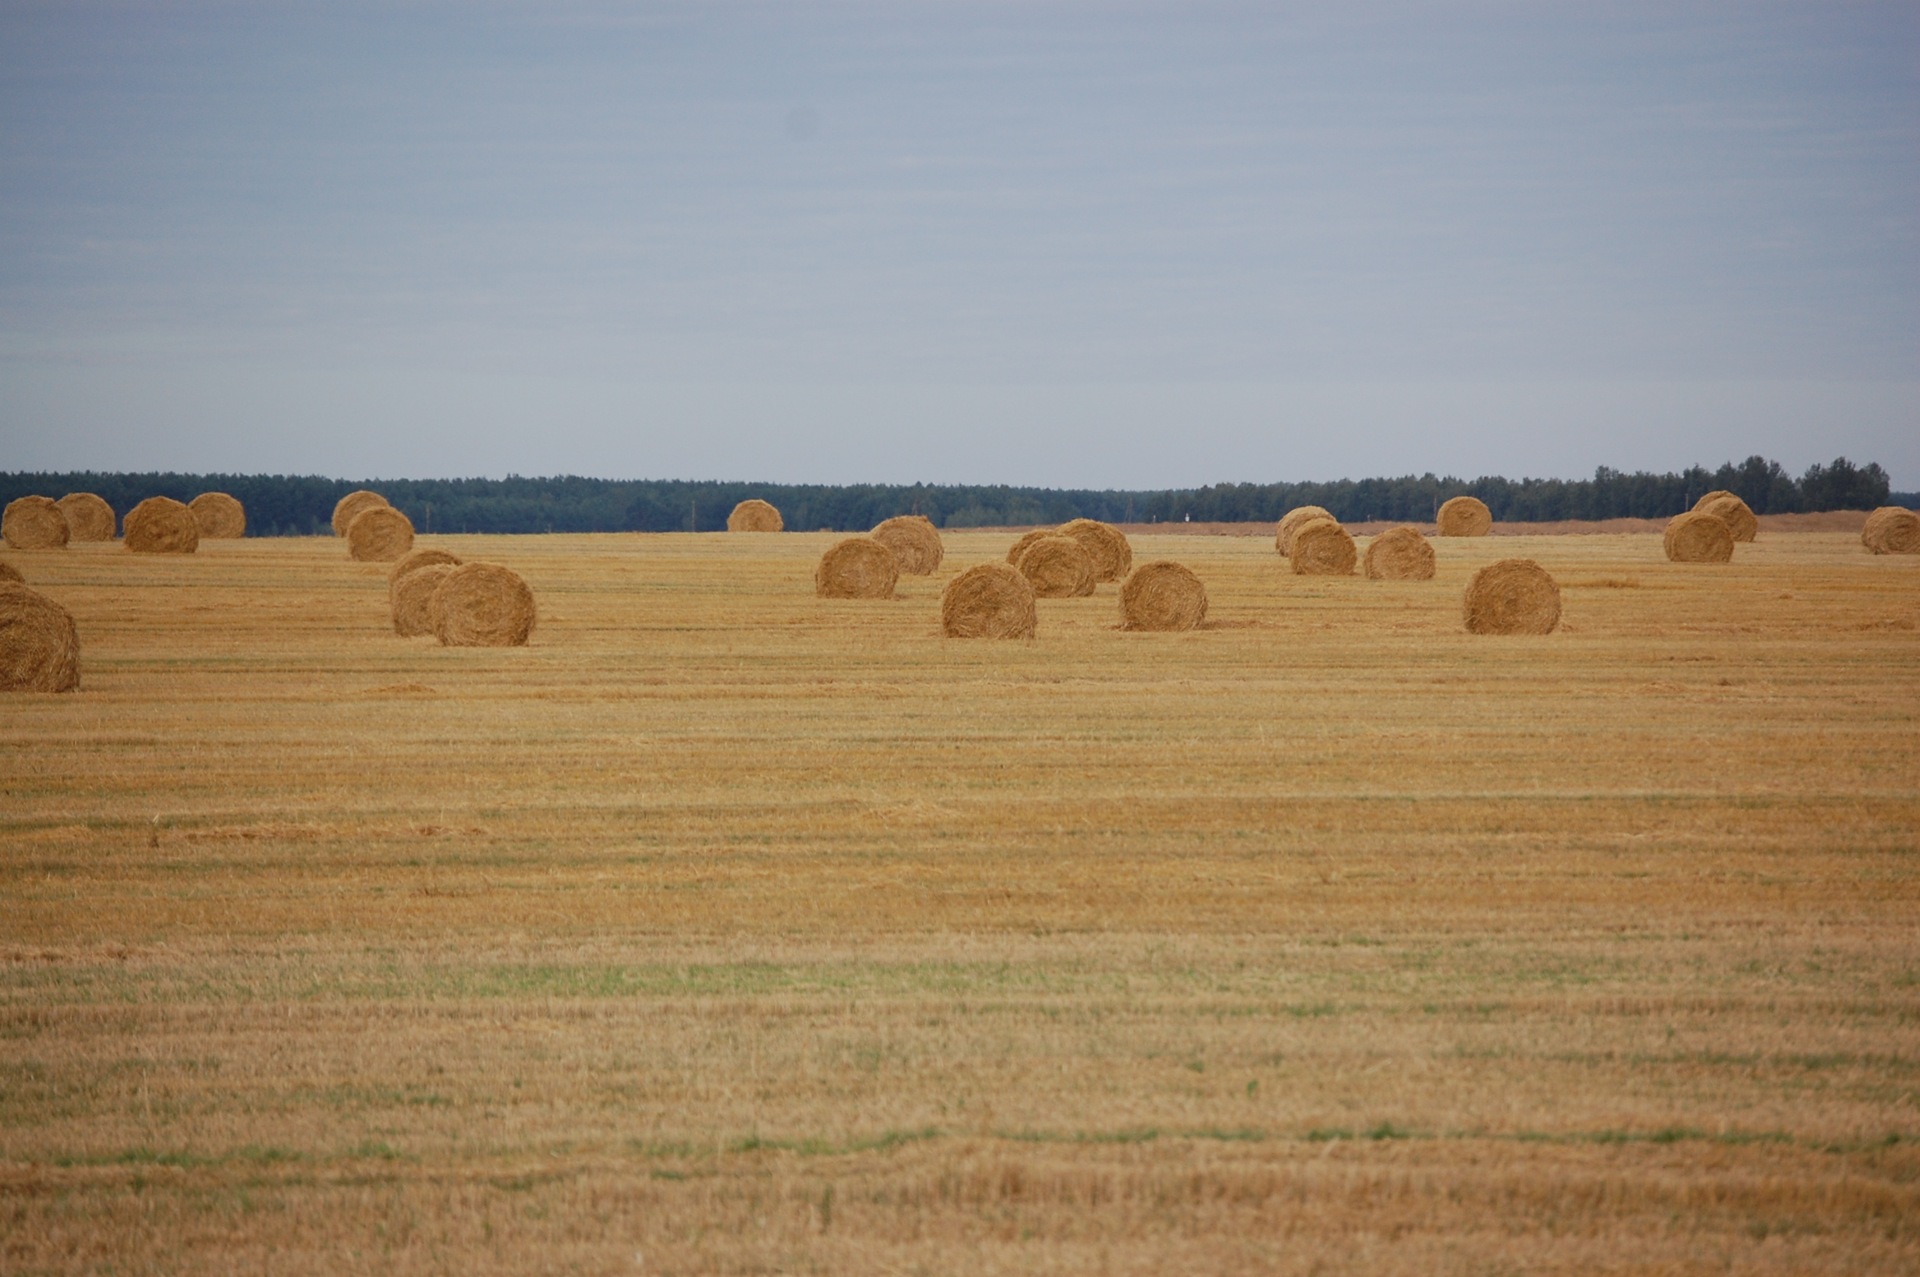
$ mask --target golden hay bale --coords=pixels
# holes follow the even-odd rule
[[[1277,551],[1282,555],[1291,556],[1293,533],[1304,523],[1317,519],[1331,519],[1335,517],[1326,509],[1313,504],[1290,509],[1278,523],[1275,542]]]
[[[1666,525],[1663,541],[1666,556],[1670,561],[1684,563],[1724,563],[1730,561],[1734,552],[1734,536],[1728,524],[1716,514],[1695,510],[1675,516]]]
[[[941,610],[943,631],[948,637],[975,638],[1031,638],[1036,630],[1037,614],[1034,588],[1018,570],[1003,563],[985,563],[967,569],[948,583],[942,594]]]
[[[365,562],[389,562],[400,559],[411,549],[414,538],[414,529],[409,519],[401,512],[387,505],[368,507],[355,516],[347,532],[348,549],[352,559]]]
[[[4,561],[0,561],[0,583],[19,583],[24,584],[24,576],[10,564]]]
[[[210,492],[198,495],[188,504],[196,518],[202,539],[239,539],[245,536],[246,520],[244,507],[239,500],[226,493]]]
[[[32,550],[66,547],[70,538],[70,528],[57,502],[47,497],[30,495],[18,498],[8,503],[0,517],[0,538],[13,548]]]
[[[536,621],[534,596],[520,575],[497,564],[469,563],[452,568],[438,582],[428,602],[434,632],[444,646],[517,646],[526,644]]]
[[[334,535],[342,537],[346,536],[354,518],[367,509],[388,506],[387,500],[379,494],[368,490],[357,490],[346,495],[337,502],[331,520]]]
[[[1121,581],[1128,575],[1132,567],[1132,552],[1127,538],[1117,527],[1097,520],[1082,518],[1064,524],[1057,530],[1060,534],[1073,537],[1080,541],[1094,561],[1096,581]]]
[[[1402,526],[1386,530],[1371,539],[1364,554],[1363,564],[1365,577],[1374,580],[1432,580],[1436,572],[1436,555],[1431,543],[1417,529],[1410,526]]]
[[[420,568],[437,565],[458,566],[464,561],[447,551],[434,548],[424,548],[410,551],[396,562],[388,576],[390,587],[402,577]]]
[[[1096,568],[1092,557],[1080,539],[1056,534],[1032,539],[1013,566],[1029,581],[1037,597],[1083,597],[1094,593]]]
[[[1358,557],[1354,540],[1337,521],[1329,517],[1310,519],[1296,526],[1292,531],[1290,539],[1292,568],[1299,575],[1350,575],[1354,573]]]
[[[1479,634],[1549,634],[1557,627],[1561,612],[1559,589],[1552,577],[1533,560],[1514,558],[1501,560],[1480,569],[1471,579],[1464,597],[1464,618],[1467,631]]]
[[[198,521],[187,504],[162,496],[144,499],[127,513],[123,522],[124,548],[131,552],[184,554],[197,552],[200,537]]]
[[[21,584],[0,582],[0,691],[59,692],[72,691],[79,685],[79,644],[74,620],[65,608]]]
[[[441,562],[418,566],[410,572],[390,580],[390,604],[394,628],[397,634],[408,637],[435,634],[435,627],[431,604],[438,585],[460,565]]]
[[[1477,498],[1461,494],[1449,499],[1440,506],[1436,516],[1437,531],[1440,536],[1453,537],[1471,537],[1489,535],[1493,521],[1489,508]]]
[[[938,567],[943,558],[944,550],[940,536],[929,519],[919,515],[902,515],[883,520],[868,534],[892,551],[898,561],[900,571],[911,575],[929,575]]]
[[[768,502],[758,499],[748,499],[739,502],[727,518],[727,530],[731,532],[779,532],[784,530],[784,521],[778,509]]]
[[[1728,490],[1713,490],[1704,494],[1696,500],[1692,510],[1702,510],[1710,503],[1718,499],[1736,495]]]
[[[1753,542],[1756,538],[1758,525],[1756,516],[1742,499],[1732,494],[1724,494],[1703,505],[1696,507],[1696,512],[1707,514],[1720,518],[1728,527],[1735,542]]]
[[[1020,558],[1027,548],[1040,539],[1062,535],[1058,528],[1049,527],[1035,529],[1024,534],[1010,547],[1005,560],[1011,566],[1018,566]]]
[[[69,526],[71,539],[78,541],[110,541],[114,539],[117,523],[116,513],[108,502],[94,493],[70,493],[60,499],[58,504]]]
[[[1862,543],[1874,554],[1920,554],[1920,515],[1903,507],[1880,507],[1870,514],[1863,528],[1861,536]]]
[[[893,598],[900,571],[899,560],[890,548],[872,536],[856,536],[838,542],[822,555],[815,573],[816,594],[822,598]]]
[[[1207,593],[1198,576],[1185,566],[1173,561],[1161,560],[1142,565],[1129,575],[1120,590],[1120,608],[1124,629],[1140,631],[1182,631],[1194,629],[1204,620],[1208,609]]]

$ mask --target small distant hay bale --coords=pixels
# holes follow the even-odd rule
[[[1386,530],[1371,539],[1365,552],[1363,562],[1364,575],[1371,580],[1432,580],[1436,572],[1436,555],[1431,543],[1417,529],[1410,526],[1401,526]]]
[[[239,539],[245,536],[246,522],[244,506],[239,500],[226,493],[210,492],[198,495],[188,504],[198,523],[202,539]]]
[[[128,551],[142,553],[187,554],[196,552],[200,538],[199,525],[192,510],[184,503],[161,495],[143,500],[127,513],[123,522],[124,546]]]
[[[1920,554],[1920,516],[1908,509],[1900,507],[1880,507],[1870,514],[1862,530],[1861,538],[1863,545],[1875,554]]]
[[[437,565],[458,566],[463,562],[459,557],[447,551],[435,548],[413,549],[396,561],[388,576],[390,586],[404,576],[420,568]]]
[[[66,494],[57,503],[68,523],[71,539],[77,541],[110,541],[114,539],[117,523],[117,516],[111,505],[97,494],[83,492]]]
[[[57,501],[43,496],[31,495],[18,498],[9,503],[0,514],[0,538],[15,549],[32,550],[61,548],[67,545],[71,535],[69,526]]]
[[[1196,574],[1180,563],[1163,560],[1148,563],[1134,570],[1120,588],[1120,606],[1124,629],[1139,631],[1184,631],[1194,629],[1204,621],[1208,608],[1208,598],[1204,585]]]
[[[1005,560],[1009,565],[1017,567],[1021,557],[1027,549],[1037,541],[1044,538],[1062,535],[1058,528],[1049,527],[1035,529],[1024,534],[1010,547]]]
[[[942,595],[941,609],[943,632],[951,638],[1029,638],[1034,635],[1037,619],[1034,588],[1018,570],[1003,563],[985,563],[967,569],[947,584]]]
[[[337,503],[332,516],[333,535],[346,537],[355,517],[367,509],[388,506],[387,500],[379,494],[368,490],[356,490],[341,498]]]
[[[1735,542],[1753,542],[1756,538],[1758,526],[1756,516],[1742,499],[1732,494],[1721,494],[1713,500],[1695,508],[1696,512],[1708,514],[1721,519],[1728,527]]]
[[[388,505],[368,507],[355,516],[347,532],[348,549],[352,559],[364,562],[390,562],[400,559],[411,549],[414,538],[414,529],[409,519],[401,512]]]
[[[784,530],[784,521],[778,509],[768,502],[760,499],[746,499],[737,504],[728,517],[726,529],[730,532],[780,532]]]
[[[1559,589],[1553,578],[1534,560],[1515,558],[1501,560],[1480,569],[1472,578],[1465,593],[1463,610],[1466,629],[1474,634],[1520,634],[1543,635],[1551,633],[1558,625],[1561,610]]]
[[[437,583],[428,603],[433,629],[441,644],[448,646],[517,646],[526,644],[536,621],[534,596],[522,577],[508,568],[488,563],[469,563],[451,568]]]
[[[1032,539],[1014,566],[1028,581],[1037,597],[1055,598],[1088,596],[1094,593],[1096,572],[1094,560],[1080,539],[1059,534]]]
[[[893,552],[903,573],[914,575],[929,575],[936,569],[943,559],[944,548],[937,530],[928,518],[918,515],[901,515],[884,520],[868,534]]]
[[[8,562],[0,560],[0,583],[25,583],[23,575]]]
[[[1292,568],[1297,575],[1353,575],[1358,558],[1354,540],[1336,520],[1328,517],[1307,520],[1294,528],[1290,538]]]
[[[899,560],[892,549],[872,536],[856,536],[838,542],[822,555],[815,573],[816,595],[827,598],[866,599],[893,597],[900,572]]]
[[[390,580],[390,604],[394,628],[397,634],[408,637],[435,634],[432,600],[440,583],[455,570],[458,564],[437,562],[418,566],[413,570]]]
[[[1096,582],[1122,581],[1132,570],[1132,554],[1130,544],[1122,531],[1113,525],[1093,519],[1080,518],[1065,523],[1058,529],[1058,533],[1078,539],[1094,561]]]
[[[74,690],[79,686],[79,640],[73,618],[65,608],[22,584],[0,581],[0,691],[56,693]]]
[[[1437,534],[1447,537],[1474,537],[1489,535],[1493,521],[1489,508],[1480,499],[1466,495],[1460,495],[1449,499],[1440,506],[1436,516]]]
[[[1334,519],[1332,512],[1313,504],[1290,509],[1278,523],[1275,542],[1277,551],[1284,556],[1291,556],[1293,534],[1301,525],[1316,519]]]
[[[1676,516],[1666,524],[1663,541],[1666,557],[1671,561],[1681,563],[1726,563],[1733,557],[1735,541],[1732,530],[1718,515],[1695,509]]]

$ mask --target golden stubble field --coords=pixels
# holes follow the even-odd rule
[[[1216,628],[1183,636],[1117,633],[1115,593],[1042,603],[1036,642],[949,642],[936,629],[943,580],[1005,550],[1010,534],[949,533],[946,566],[884,603],[819,601],[810,585],[826,535],[443,537],[428,542],[519,569],[538,592],[542,620],[526,650],[447,650],[388,631],[384,567],[349,563],[336,540],[213,541],[185,560],[133,557],[108,544],[10,558],[82,625],[83,691],[0,702],[0,1272],[1028,1272],[1911,1272],[1920,1262],[1920,560],[1869,557],[1847,533],[1765,533],[1728,567],[1675,567],[1651,534],[1443,540],[1436,583],[1291,577],[1265,537],[1134,537],[1136,560],[1176,556],[1206,579]],[[1475,566],[1512,553],[1539,558],[1564,587],[1565,627],[1546,639],[1477,639],[1460,631],[1460,593]]]

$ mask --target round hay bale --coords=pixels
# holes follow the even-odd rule
[[[1875,554],[1920,554],[1920,515],[1903,507],[1880,507],[1870,514],[1862,530],[1861,538],[1863,545]]]
[[[1734,496],[1735,494],[1727,490],[1712,490],[1702,495],[1690,509],[1695,510],[1702,510],[1710,503],[1721,498]]]
[[[411,549],[414,538],[414,529],[409,519],[401,512],[388,505],[368,507],[355,516],[347,532],[348,549],[352,559],[365,562],[390,562],[400,559]]]
[[[1734,536],[1727,523],[1715,514],[1694,510],[1676,516],[1670,520],[1664,531],[1663,542],[1666,556],[1670,561],[1682,563],[1724,563],[1731,560],[1734,550]]]
[[[930,575],[942,562],[944,550],[939,534],[929,519],[919,515],[901,515],[884,520],[868,534],[893,552],[903,573],[915,575]]]
[[[0,514],[0,538],[15,549],[32,550],[61,548],[69,544],[70,528],[57,502],[44,496],[30,495],[11,500]]]
[[[941,608],[943,630],[947,636],[965,638],[1029,638],[1034,635],[1037,619],[1034,589],[1025,576],[1005,563],[986,563],[969,568],[950,581],[943,590]]]
[[[79,642],[73,618],[66,609],[22,584],[0,581],[0,691],[57,693],[74,690],[79,685]]]
[[[1195,629],[1205,618],[1208,608],[1208,597],[1203,583],[1190,569],[1174,561],[1161,560],[1142,565],[1130,574],[1120,589],[1120,608],[1124,629],[1141,631],[1183,631]]]
[[[768,502],[758,499],[746,499],[737,504],[728,517],[726,529],[730,532],[781,532],[784,528],[784,521],[778,509]]]
[[[17,583],[24,584],[25,580],[22,574],[8,562],[0,560],[0,583]]]
[[[188,554],[197,551],[200,537],[198,521],[187,504],[162,496],[144,499],[127,513],[123,522],[124,546],[128,551],[142,553]]]
[[[1037,598],[1084,597],[1094,593],[1096,569],[1093,559],[1080,539],[1057,534],[1032,539],[1014,566],[1028,580]]]
[[[1132,552],[1127,538],[1117,527],[1097,520],[1081,518],[1070,521],[1059,528],[1058,533],[1078,539],[1094,561],[1096,581],[1121,581],[1130,573],[1132,566]]]
[[[1354,538],[1333,518],[1314,518],[1294,527],[1290,539],[1293,572],[1302,575],[1353,575],[1358,558]]]
[[[1560,620],[1560,596],[1556,581],[1533,560],[1515,558],[1498,561],[1480,569],[1471,579],[1464,597],[1464,618],[1467,631],[1478,634],[1551,634]]]
[[[1489,535],[1493,521],[1489,508],[1477,498],[1461,494],[1449,499],[1440,506],[1436,516],[1437,531],[1440,536],[1453,537],[1470,537]]]
[[[1695,506],[1695,512],[1711,515],[1720,519],[1726,524],[1736,542],[1752,542],[1757,538],[1757,518],[1742,499],[1732,494],[1719,494],[1711,501]]]
[[[893,597],[900,571],[899,560],[889,547],[872,536],[856,536],[838,542],[822,555],[815,572],[816,593],[819,597],[862,599]]]
[[[1058,528],[1038,528],[1023,534],[1008,551],[1005,561],[1012,566],[1018,566],[1021,557],[1029,546],[1043,538],[1062,535]]]
[[[368,490],[357,490],[346,495],[337,502],[331,521],[334,535],[342,537],[346,536],[354,518],[365,510],[389,505],[385,497]]]
[[[1314,505],[1294,507],[1286,513],[1278,523],[1275,542],[1277,551],[1282,555],[1290,556],[1293,533],[1304,523],[1317,519],[1331,519],[1335,517],[1327,509]]]
[[[536,621],[534,596],[520,575],[497,564],[469,563],[451,568],[437,583],[428,603],[433,629],[441,644],[449,646],[517,646],[526,644]]]
[[[390,604],[394,628],[397,634],[408,637],[435,634],[435,627],[431,604],[438,585],[460,565],[439,562],[418,566],[413,571],[390,579]]]
[[[1373,580],[1432,580],[1436,572],[1436,555],[1431,543],[1413,526],[1401,526],[1386,530],[1371,539],[1364,554],[1363,563],[1364,576]]]
[[[71,541],[110,541],[114,539],[117,523],[117,516],[111,505],[95,493],[69,493],[57,502],[69,526]]]
[[[239,500],[226,493],[210,492],[198,495],[188,504],[198,522],[201,539],[239,539],[245,536],[246,520],[244,507]]]
[[[402,577],[420,568],[437,565],[458,566],[464,561],[447,551],[435,548],[423,548],[412,550],[399,559],[388,573],[390,587]]]

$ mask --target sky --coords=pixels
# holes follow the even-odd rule
[[[1765,454],[1795,470],[1842,455],[1887,466],[1897,489],[1920,489],[1920,7],[1907,3],[1094,3],[1089,0],[826,3],[17,3],[0,0],[0,468],[306,473],[371,478],[522,474],[1144,488],[1434,473],[1584,477],[1596,467],[1665,470]]]

